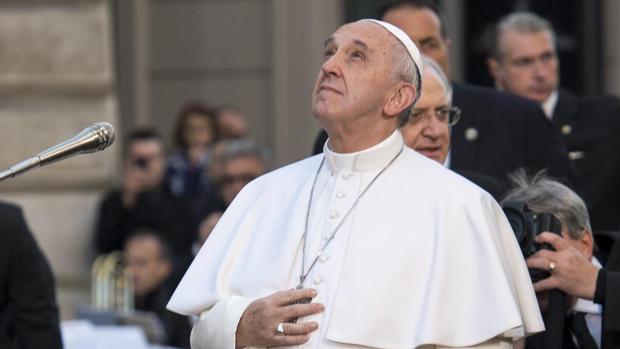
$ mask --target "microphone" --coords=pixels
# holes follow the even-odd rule
[[[115,137],[113,126],[106,122],[100,122],[86,128],[73,137],[61,143],[47,149],[38,154],[16,164],[5,170],[0,173],[0,181],[11,178],[34,168],[44,166],[79,154],[90,153],[103,150],[110,146],[114,141]]]

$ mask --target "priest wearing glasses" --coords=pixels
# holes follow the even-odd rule
[[[323,153],[263,175],[247,185],[231,204],[193,262],[167,306],[174,312],[199,315],[191,339],[193,349],[218,349],[284,347],[333,349],[348,348],[439,348],[448,347],[511,348],[520,338],[544,329],[526,266],[510,227],[500,207],[486,191],[405,145],[399,127],[407,122],[411,109],[420,96],[422,65],[418,49],[403,31],[387,23],[374,20],[362,20],[344,25],[325,41],[324,62],[319,72],[312,96],[312,112],[329,134]]]

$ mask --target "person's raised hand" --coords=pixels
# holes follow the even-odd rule
[[[236,348],[250,347],[269,347],[301,345],[309,340],[309,334],[318,329],[318,322],[292,323],[286,321],[319,313],[324,310],[324,306],[319,303],[295,304],[295,302],[308,298],[314,298],[317,293],[315,289],[294,289],[286,291],[278,292],[263,298],[258,299],[251,303],[243,314],[237,327],[236,336]],[[278,333],[278,327],[284,331]]]
[[[554,289],[558,289],[568,294],[582,298],[592,300],[594,296],[599,268],[593,265],[585,256],[572,246],[559,235],[548,232],[544,232],[539,235],[535,239],[537,243],[549,243],[556,251],[543,249],[534,254],[526,260],[527,267],[544,270],[550,272],[550,277],[535,283],[534,288],[536,292]]]

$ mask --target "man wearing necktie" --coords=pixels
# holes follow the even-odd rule
[[[541,172],[529,180],[522,171],[511,176],[515,186],[507,193],[505,201],[522,201],[533,213],[552,213],[562,224],[561,237],[551,233],[543,233],[536,237],[537,243],[549,243],[555,250],[542,249],[527,260],[528,267],[548,271],[551,276],[534,284],[542,313],[550,311],[549,303],[549,290],[560,289],[566,293],[567,305],[567,316],[564,320],[562,348],[601,348],[601,337],[603,329],[603,307],[600,301],[594,296],[597,283],[597,272],[603,267],[594,254],[594,241],[588,212],[584,202],[577,194],[563,184],[548,178]],[[572,280],[564,281],[563,286],[557,283],[558,277],[568,272],[577,276]],[[528,339],[526,348],[544,348],[537,342],[537,338]],[[588,262],[578,264],[574,260]],[[546,323],[549,331],[550,324]]]

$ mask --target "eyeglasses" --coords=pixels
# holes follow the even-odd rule
[[[423,119],[428,118],[433,114],[439,122],[447,124],[448,126],[452,126],[456,124],[459,120],[461,115],[461,110],[456,107],[448,107],[446,106],[438,108],[433,111],[432,109],[418,110],[414,109],[411,114],[410,122],[417,122]]]

